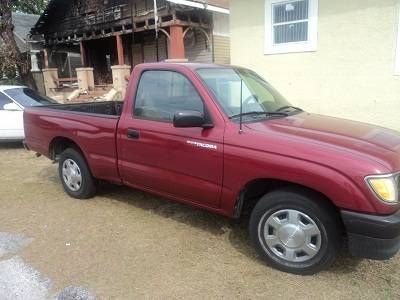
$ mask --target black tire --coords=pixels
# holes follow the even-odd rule
[[[59,161],[59,176],[64,188],[65,192],[70,196],[77,199],[86,199],[90,198],[94,196],[96,192],[96,181],[93,177],[90,171],[85,159],[81,153],[81,152],[73,148],[68,148],[61,153]],[[66,183],[67,179],[63,174],[63,166],[66,161],[75,163],[79,167],[78,172],[81,178],[81,179],[77,184],[74,189]]]
[[[266,262],[275,268],[285,272],[302,275],[311,275],[327,268],[332,264],[341,245],[341,228],[336,209],[329,204],[326,199],[312,192],[297,188],[289,188],[275,191],[274,191],[263,196],[256,205],[251,214],[249,226],[250,237],[257,251]],[[299,231],[293,227],[289,228],[289,217],[285,220],[285,212],[288,216],[290,211],[296,213],[301,220],[304,215],[309,218],[304,221],[300,221],[313,228],[317,227],[319,231],[317,235],[309,239],[309,237],[305,238],[302,230],[295,238],[293,233],[285,233],[289,230]],[[316,253],[310,255],[298,248],[307,247],[311,242],[312,241],[315,245],[311,245]],[[295,255],[291,257],[286,256],[286,251],[293,251]],[[298,244],[294,251],[288,244],[290,243]],[[274,221],[278,216],[277,231],[274,227]],[[281,211],[283,215],[283,222],[279,218]],[[282,224],[286,224],[286,228],[282,230]],[[303,223],[297,228],[303,228]],[[295,260],[307,259],[304,261],[297,261]],[[307,223],[310,219],[312,223]],[[295,242],[292,241],[299,237]],[[274,242],[278,245],[273,246]],[[264,229],[267,228],[268,232]]]

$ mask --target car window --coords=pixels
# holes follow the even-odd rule
[[[35,91],[29,88],[24,88],[18,87],[20,88],[15,88],[6,90],[6,94],[8,95],[21,105],[24,107],[36,106],[45,105],[55,104],[56,102],[50,98],[41,95]]]
[[[202,100],[192,84],[186,77],[179,73],[171,71],[145,71],[142,75],[139,84],[136,96],[134,114],[138,118],[154,120],[158,121],[171,122],[175,113],[178,111],[186,110],[197,111],[204,114],[204,105]]]
[[[12,103],[12,100],[10,99],[5,95],[1,92],[0,93],[0,110],[4,110],[4,105],[11,103]]]

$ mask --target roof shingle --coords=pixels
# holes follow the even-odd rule
[[[13,13],[12,16],[12,20],[14,27],[14,34],[16,42],[20,51],[22,52],[26,52],[27,50],[27,37],[30,32],[31,28],[34,27],[34,26],[39,18],[39,16],[37,15],[18,13]]]

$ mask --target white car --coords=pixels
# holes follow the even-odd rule
[[[0,86],[0,141],[20,141],[24,139],[23,109],[26,107],[34,106],[55,104],[56,102],[49,98],[41,95],[29,88],[24,86]]]

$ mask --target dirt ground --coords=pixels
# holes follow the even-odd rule
[[[16,144],[0,145],[0,232],[23,236],[31,242],[16,253],[0,258],[0,264],[6,260],[19,259],[51,283],[47,287],[53,294],[69,286],[84,287],[99,299],[170,298],[231,298],[250,299],[259,298],[310,299],[400,299],[400,254],[389,261],[380,262],[365,260],[357,260],[342,254],[332,268],[317,275],[305,277],[286,274],[275,270],[264,264],[257,256],[249,244],[246,220],[238,222],[172,202],[137,190],[110,185],[102,185],[98,196],[90,200],[82,201],[71,199],[63,191],[57,175],[57,167],[44,157],[36,158],[32,152],[27,152]]]

